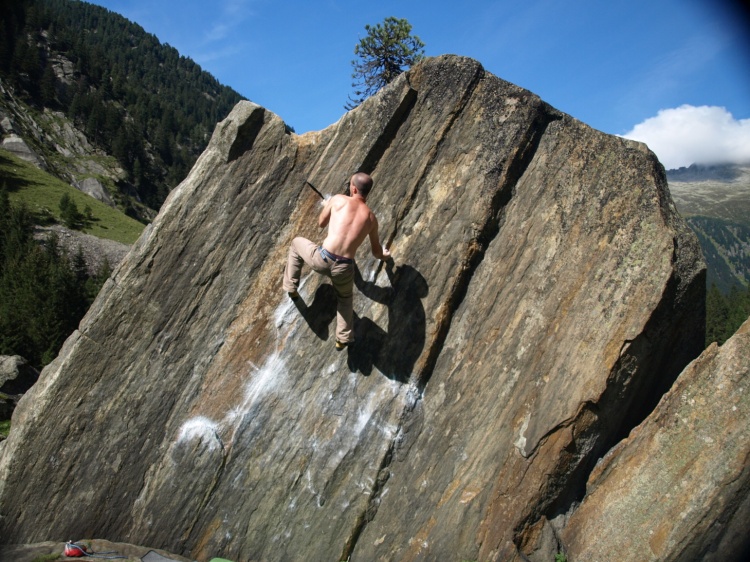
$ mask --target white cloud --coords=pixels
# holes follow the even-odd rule
[[[693,164],[744,163],[750,162],[750,119],[735,119],[732,114],[723,107],[682,105],[681,107],[660,110],[656,116],[647,119],[623,135],[625,138],[645,142],[667,169],[673,169]]]
[[[245,52],[247,46],[243,43],[237,43],[220,48],[196,53],[194,56],[194,60],[202,66],[220,60],[231,58],[240,53]]]
[[[240,27],[247,18],[253,15],[248,0],[225,0],[218,11],[219,13],[217,19],[211,24],[209,29],[204,36],[204,43],[210,43],[219,42],[227,39],[231,39],[232,34]]]

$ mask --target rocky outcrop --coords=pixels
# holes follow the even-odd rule
[[[94,276],[101,273],[103,267],[107,264],[110,268],[114,268],[122,261],[131,247],[126,244],[112,240],[101,238],[79,231],[70,229],[58,224],[47,227],[35,227],[34,238],[43,244],[53,235],[59,247],[67,252],[69,256],[74,256],[80,251],[84,258],[88,275]]]
[[[28,162],[44,170],[48,170],[48,164],[42,155],[29,144],[41,139],[41,129],[32,117],[28,115],[21,103],[15,99],[12,89],[7,87],[0,77],[0,127],[2,131],[1,147],[21,159]]]
[[[721,348],[713,344],[685,370],[651,416],[599,463],[591,477],[586,498],[570,519],[562,535],[571,560],[605,561],[614,559],[633,562],[694,560],[711,561],[745,560],[750,551],[750,538],[747,533],[750,516],[750,466],[747,461],[750,453],[750,323],[750,319]]]
[[[100,181],[95,178],[87,178],[82,181],[78,187],[81,191],[98,200],[112,207],[116,207],[114,202]]]
[[[29,162],[42,169],[46,169],[46,165],[39,155],[34,152],[20,136],[11,133],[3,138],[0,146],[5,150],[13,154],[22,160]]]
[[[29,390],[38,379],[39,372],[35,369],[21,356],[0,356],[0,392],[8,394],[21,394]]]
[[[697,242],[673,208],[662,167],[644,145],[600,133],[547,105],[534,95],[485,72],[474,60],[448,56],[424,61],[326,130],[297,137],[278,118],[259,106],[243,101],[217,128],[208,148],[104,287],[85,319],[19,406],[0,457],[0,537],[14,543],[88,536],[153,545],[203,561],[217,555],[236,560],[513,560],[531,550],[540,522],[565,515],[581,500],[588,475],[598,458],[645,418],[682,370],[703,349],[705,270]],[[381,235],[395,254],[395,267],[384,267],[361,250],[355,300],[357,344],[340,354],[333,349],[331,287],[315,274],[305,276],[297,306],[281,292],[281,274],[290,240],[297,235],[321,239],[316,223],[320,199],[303,185],[306,179],[326,192],[337,192],[355,169],[371,172],[376,184],[369,201],[379,218]]]
[[[52,174],[82,191],[111,206],[116,206],[111,194],[117,191],[117,185],[123,185],[123,191],[126,187],[127,174],[116,160],[90,144],[84,133],[77,129],[63,112],[45,109],[41,112],[32,111],[15,96],[13,89],[6,86],[0,78],[0,126],[1,132],[0,147]],[[58,60],[52,63],[58,74],[71,63]]]
[[[76,128],[72,122],[61,112],[46,109],[38,118],[39,126],[44,131],[43,142],[65,160],[67,179],[74,187],[112,206],[112,200],[110,194],[100,180],[105,180],[112,190],[116,184],[127,182],[127,174],[115,158],[106,154],[103,150],[92,145],[83,132]]]

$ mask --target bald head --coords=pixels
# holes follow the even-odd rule
[[[357,189],[361,195],[365,198],[367,197],[373,185],[373,181],[371,177],[367,174],[363,172],[357,172],[352,176],[351,181]]]

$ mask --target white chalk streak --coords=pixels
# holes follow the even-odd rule
[[[211,449],[220,447],[221,443],[216,432],[218,427],[216,423],[207,418],[202,416],[198,416],[190,419],[183,423],[178,436],[178,443],[189,441],[197,439],[201,440],[208,445]]]

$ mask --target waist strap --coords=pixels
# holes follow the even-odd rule
[[[321,246],[319,250],[325,262],[329,259],[337,263],[352,263],[354,259],[339,256],[328,251]]]

